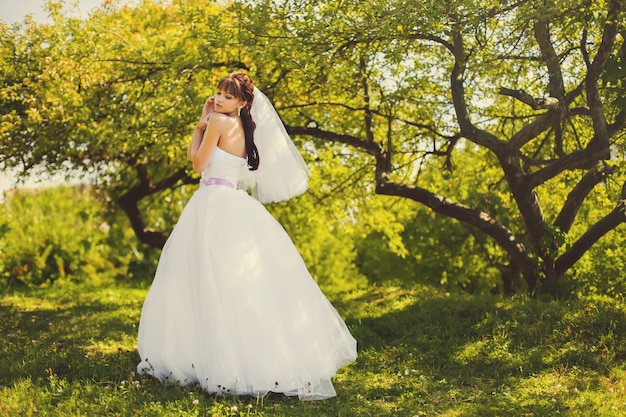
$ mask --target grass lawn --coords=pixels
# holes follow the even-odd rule
[[[334,380],[338,397],[320,402],[304,402],[274,394],[264,398],[210,396],[195,388],[170,387],[133,373],[139,358],[134,348],[141,306],[147,290],[113,283],[96,285],[59,284],[47,289],[13,290],[4,294],[0,303],[0,416],[349,416],[626,416],[626,305],[621,301],[599,297],[562,301],[541,301],[522,296],[509,299],[452,295],[417,286],[408,288],[390,285],[342,293],[327,292],[360,344],[358,361],[340,371]]]

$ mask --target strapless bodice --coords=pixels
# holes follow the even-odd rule
[[[227,152],[218,147],[216,147],[210,162],[203,172],[202,175],[202,180],[207,180],[210,178],[219,178],[228,181],[236,187],[238,183],[243,168],[246,166],[247,162],[245,158],[242,158]]]

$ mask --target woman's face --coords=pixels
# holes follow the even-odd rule
[[[218,89],[217,93],[215,94],[214,99],[215,111],[221,113],[231,115],[237,114],[239,108],[243,107],[244,102],[233,95],[224,90]]]

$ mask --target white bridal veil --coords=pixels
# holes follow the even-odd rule
[[[251,172],[245,165],[239,183],[239,188],[250,190],[253,196],[263,203],[268,203],[286,200],[301,194],[308,189],[308,180],[310,172],[305,162],[287,133],[282,121],[269,100],[259,89],[255,87],[253,103],[251,107],[251,115],[256,124],[254,136],[260,159],[259,168]]]

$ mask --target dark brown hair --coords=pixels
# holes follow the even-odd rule
[[[256,125],[251,115],[250,111],[254,97],[254,84],[251,78],[246,74],[238,72],[234,72],[221,80],[218,84],[219,89],[228,93],[241,100],[246,101],[246,106],[242,108],[240,114],[245,136],[245,144],[247,155],[248,165],[250,170],[256,170],[259,165],[260,159],[257,148],[254,142],[254,133]]]

